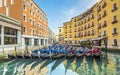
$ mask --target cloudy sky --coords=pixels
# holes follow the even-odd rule
[[[82,13],[88,9],[95,4],[98,0],[34,0],[42,10],[46,13],[48,21],[48,26],[49,24],[50,30],[51,28],[53,32],[57,34],[58,32],[58,27],[63,26],[63,23],[69,21],[70,21],[71,18],[78,15]]]

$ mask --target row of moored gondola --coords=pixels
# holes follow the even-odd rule
[[[76,49],[76,48],[71,46],[65,45],[54,44],[53,46],[49,46],[46,50],[46,48],[44,48],[40,50],[36,50],[32,51],[32,53],[25,54],[19,55],[13,56],[15,55],[9,54],[8,53],[8,57],[11,58],[27,58],[25,59],[30,58],[41,58],[46,59],[44,58],[56,59],[64,57],[67,58],[76,57],[80,57],[84,56],[89,57],[96,57],[101,58],[102,57],[102,53],[98,48],[94,48],[93,50],[90,48],[86,48],[80,47]]]

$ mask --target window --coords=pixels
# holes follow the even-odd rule
[[[26,27],[23,27],[23,32],[26,33]]]
[[[101,18],[101,14],[99,14],[98,19],[99,21]]]
[[[86,23],[86,19],[84,19],[84,23]]]
[[[5,36],[4,39],[4,44],[6,45],[17,44],[17,37],[11,37]]]
[[[118,44],[117,43],[117,39],[112,40],[114,41],[114,42],[113,46],[117,46]]]
[[[78,37],[80,37],[80,33],[78,33]]]
[[[106,11],[105,9],[103,16],[101,17],[105,17],[107,14],[106,15]]]
[[[98,13],[101,9],[101,6],[98,7]]]
[[[113,31],[113,35],[117,34],[117,28],[114,28]]]
[[[32,26],[32,19],[30,17],[30,23]]]
[[[101,29],[101,23],[98,24],[98,29]]]
[[[23,21],[26,22],[27,21],[27,17],[24,13],[23,17]]]
[[[33,34],[33,30],[31,28],[30,30],[30,34],[32,35]]]
[[[33,30],[33,37],[35,34],[35,30]]]
[[[61,29],[58,31],[61,32]]]
[[[14,4],[14,0],[11,0],[11,5]]]
[[[4,35],[5,33],[4,38],[4,44],[6,45],[13,44],[17,44],[17,30],[12,28],[6,27],[4,29]]]
[[[70,33],[70,38],[72,38],[72,35]]]
[[[91,27],[94,27],[94,22],[92,20],[92,24]]]
[[[39,40],[38,39],[34,39],[34,44],[35,46],[39,45]]]
[[[70,44],[72,44],[72,41],[70,41]]]
[[[114,24],[118,22],[116,14],[113,18],[112,24]]]
[[[107,4],[105,0],[104,3],[102,7],[103,8],[105,8]]]
[[[106,31],[104,31],[104,35],[102,36],[106,36]]]
[[[6,7],[6,16],[9,16],[9,7]]]
[[[30,39],[29,38],[25,38],[25,45],[30,45]]]
[[[33,15],[32,9],[31,11],[30,9],[30,14]]]
[[[88,24],[88,28],[90,28],[90,24]]]
[[[93,28],[92,30],[92,34],[90,35],[94,35],[95,32]]]
[[[0,0],[0,7],[2,7],[2,1],[4,0]]]
[[[91,19],[95,18],[94,17],[94,14],[92,14],[92,18]]]
[[[31,6],[33,9],[33,4],[31,2]]]
[[[114,3],[112,8],[112,12],[115,12],[113,11],[117,10],[117,3]]]
[[[34,20],[33,22],[33,26],[36,26],[36,22]]]
[[[7,6],[7,0],[4,0],[4,6]]]
[[[23,5],[23,8],[26,12],[26,5]]]
[[[99,32],[98,37],[101,37],[101,32]]]
[[[88,36],[90,36],[90,31],[88,31]]]
[[[105,19],[103,26],[104,27],[108,26],[107,25],[107,23]]]
[[[90,17],[88,17],[88,21],[90,21]]]

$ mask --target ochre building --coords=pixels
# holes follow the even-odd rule
[[[106,41],[107,39],[108,48],[113,49],[120,49],[120,25],[119,27],[120,21],[119,23],[120,17],[120,7],[119,9],[120,5],[120,0],[101,0],[99,1],[89,9],[83,13],[77,16],[72,18],[69,22],[65,22],[63,25],[63,29],[64,43],[74,45],[80,45],[82,41],[83,42],[90,41],[93,46],[97,46],[101,48],[105,48]]]

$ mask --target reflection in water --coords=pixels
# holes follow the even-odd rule
[[[23,59],[7,60],[3,60],[1,61],[0,59],[0,75],[66,75],[64,74],[69,75],[119,75],[120,73],[120,53],[110,52],[108,56],[108,59],[110,60],[106,61],[107,60],[101,59],[101,60],[97,58],[89,57],[85,58],[87,57],[72,58],[68,59],[63,58],[54,60],[48,59],[44,60],[46,59]]]
[[[47,66],[55,60],[53,60],[49,59],[45,61],[42,65],[39,70],[39,74],[43,68]]]
[[[51,72],[55,70],[59,64],[60,65],[65,59],[66,58],[63,58],[56,60],[54,64],[51,69]]]
[[[74,60],[74,58],[68,59],[70,58],[66,59],[66,60],[65,64],[66,62],[65,67],[65,75],[67,71],[67,70],[70,66],[71,64]]]
[[[76,58],[76,66],[75,71],[80,71],[78,69],[81,65],[81,64],[83,61],[84,57],[82,56],[83,57]]]

